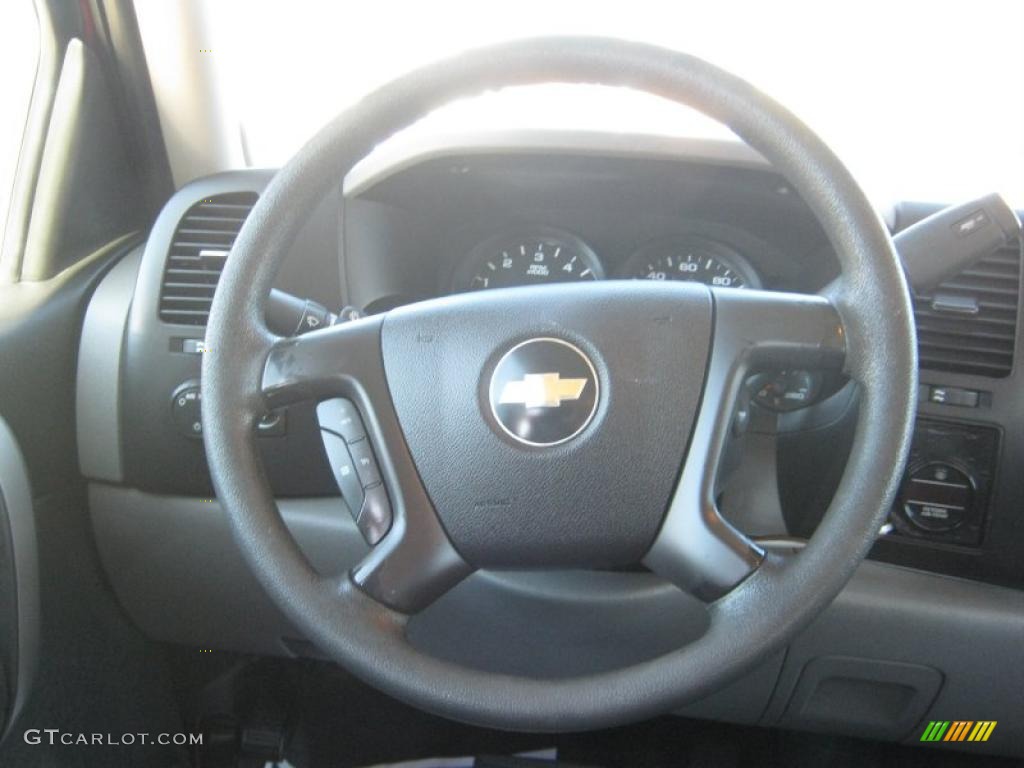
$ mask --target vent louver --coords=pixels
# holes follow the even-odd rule
[[[918,335],[919,364],[921,368],[986,376],[996,378],[1008,376],[1012,368],[1019,306],[1021,261],[1019,248],[1015,245],[996,251],[926,294],[915,295],[914,304]]]
[[[227,256],[246,218],[256,202],[258,196],[250,191],[213,196],[206,198],[192,206],[180,221],[173,236],[166,263],[159,305],[159,318],[165,322],[203,326],[207,321],[215,289]]]

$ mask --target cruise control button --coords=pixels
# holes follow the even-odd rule
[[[348,445],[360,481],[364,489],[382,482],[378,465],[370,444],[368,440],[365,439]]]
[[[351,443],[366,438],[366,432],[357,408],[351,401],[340,398],[336,398],[319,403],[317,407],[317,415],[321,427],[332,431],[340,435],[346,442]]]
[[[372,546],[378,543],[389,530],[392,522],[392,511],[385,489],[381,484],[366,489],[363,504],[357,521],[357,525],[368,543]]]
[[[343,497],[354,519],[357,519],[364,501],[363,486],[359,480],[355,464],[344,441],[332,433],[321,430],[321,434],[331,468]]]

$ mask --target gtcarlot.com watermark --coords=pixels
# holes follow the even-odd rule
[[[202,734],[192,733],[150,733],[146,732],[126,733],[77,733],[58,729],[47,728],[25,730],[23,737],[26,744],[33,745],[99,746],[169,745],[184,746],[200,746],[204,743]]]

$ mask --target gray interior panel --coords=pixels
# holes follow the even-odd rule
[[[1004,754],[1024,753],[1024,723],[1011,720],[1024,706],[1024,667],[1019,663],[1024,632],[1024,595],[1016,591],[867,561],[833,605],[792,643],[784,659],[779,655],[733,685],[683,711],[691,716],[810,729],[839,728],[863,737],[867,728],[878,737],[916,742],[928,719],[989,719],[1000,721],[987,744],[971,744],[972,749]],[[410,634],[421,648],[485,668],[530,674],[565,674],[647,658],[689,640],[702,631],[707,617],[699,603],[643,573],[478,573],[410,623]],[[235,548],[226,518],[215,501],[153,495],[94,483],[89,494],[96,539],[116,593],[134,620],[154,639],[264,653],[313,652],[264,594]],[[341,572],[365,554],[365,545],[339,498],[278,501],[286,523],[313,563],[323,572]],[[547,628],[555,623],[570,627],[566,635]],[[550,621],[572,610],[572,622]],[[805,681],[824,680],[823,688]]]
[[[410,637],[423,650],[485,668],[535,675],[579,673],[649,658],[692,639],[704,631],[708,617],[700,602],[646,574],[569,572],[561,573],[480,573],[470,578],[410,623]],[[257,653],[317,655],[316,651],[278,611],[251,574],[235,546],[226,518],[216,501],[153,495],[101,483],[89,485],[90,508],[98,547],[115,592],[130,616],[150,637],[163,641]],[[286,524],[312,562],[322,572],[340,572],[356,563],[367,547],[339,498],[277,500]],[[766,707],[782,662],[779,654],[739,682],[686,709],[685,714],[754,723]],[[566,634],[562,630],[566,611],[574,617]]]
[[[154,639],[212,648],[279,655],[287,651],[281,639],[302,639],[258,585],[233,541],[226,517],[216,500],[150,495],[134,490],[92,483],[89,488],[89,503],[98,549],[119,600],[140,628]],[[340,498],[280,500],[280,511],[291,532],[313,564],[324,573],[340,573],[363,555],[367,547]]]
[[[928,720],[998,720],[989,742],[969,745],[972,750],[1015,755],[1024,753],[1024,723],[1018,716],[1024,709],[1024,666],[1021,662],[1024,636],[1024,594],[1018,591],[867,561],[833,604],[790,647],[775,695],[762,722],[800,727],[816,727],[793,707],[795,697],[799,705],[801,676],[823,657],[841,657],[869,662],[886,662],[930,668],[943,677],[933,704],[902,731],[886,735],[917,744]],[[834,713],[832,726],[861,737],[866,734],[849,717],[857,703],[851,699],[846,713]],[[847,671],[846,679],[869,683],[874,679],[870,672]],[[889,674],[884,679],[920,690],[926,685]],[[882,703],[887,693],[876,688],[875,700]]]
[[[934,701],[943,681],[943,676],[938,670],[924,665],[842,656],[821,656],[813,659],[805,665],[780,722],[784,725],[826,732],[847,733],[854,736],[893,740],[912,731]]]
[[[0,523],[8,526],[12,557],[12,563],[0,563],[0,567],[8,568],[13,574],[14,580],[11,604],[15,614],[13,625],[0,630],[0,650],[12,657],[11,669],[7,670],[4,685],[7,698],[11,699],[5,725],[4,713],[0,711],[0,737],[17,716],[30,692],[37,659],[40,607],[37,545],[31,493],[26,466],[15,438],[4,420],[0,417]]]
[[[76,391],[76,422],[79,450],[79,464],[83,476],[119,483],[123,478],[120,438],[120,372],[125,329],[143,249],[141,245],[123,258],[102,280],[93,295],[85,316],[79,350]]]

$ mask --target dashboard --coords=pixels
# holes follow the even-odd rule
[[[687,280],[731,290],[817,291],[838,275],[837,261],[814,216],[784,178],[743,145],[640,137],[543,133],[441,138],[384,147],[363,162],[313,211],[278,277],[278,288],[336,309],[346,306],[371,315],[412,302],[468,291],[527,289],[552,282],[614,280]],[[953,357],[923,366],[919,432],[903,493],[874,553],[882,559],[1000,583],[1024,584],[1010,541],[1024,543],[1024,521],[1000,509],[1019,496],[1019,489],[1006,490],[1005,464],[1017,444],[1005,438],[1024,406],[1012,363],[1017,338],[1020,254],[1000,251],[938,289],[979,299],[982,315],[972,320],[940,315],[930,297],[916,297],[922,357],[953,344]],[[85,475],[156,493],[204,497],[212,493],[201,440],[199,358],[206,314],[229,247],[272,172],[243,170],[198,181],[175,196],[164,210],[139,258],[124,334],[108,343],[120,356],[93,372],[83,370],[80,397],[107,402],[107,409],[85,408],[79,434],[106,438],[101,450],[83,450]],[[857,389],[839,374],[810,370],[769,370],[751,376],[737,406],[740,424],[718,500],[729,519],[753,535],[811,535],[830,499],[851,442]],[[315,407],[297,405],[261,424],[263,460],[278,497],[336,497],[338,490],[319,443]],[[894,228],[911,223],[936,208],[903,204],[889,214]],[[1009,368],[1000,376],[988,375],[1003,360],[992,336],[1010,332]],[[970,345],[979,344],[975,369]]]
[[[380,147],[312,210],[277,278],[277,288],[337,310],[347,307],[369,314],[466,291],[527,290],[553,281],[690,280],[732,290],[818,291],[839,274],[835,254],[806,204],[762,158],[737,144],[649,137],[533,132],[410,140]],[[95,539],[113,587],[133,620],[154,638],[267,653],[317,655],[261,593],[238,554],[213,495],[202,440],[200,367],[206,319],[220,271],[247,214],[273,176],[273,170],[245,170],[196,180],[171,197],[145,242],[127,253],[101,282],[86,312],[79,360],[77,426],[81,470],[88,483]],[[907,626],[876,632],[879,657],[928,663],[971,691],[984,677],[959,667],[965,643],[986,643],[998,657],[1017,614],[990,623],[1024,588],[1024,485],[1024,375],[1021,371],[1020,254],[1004,248],[915,301],[921,363],[917,431],[903,487],[870,557],[868,590],[853,597],[853,617],[868,601],[897,623],[913,615],[922,628],[938,614],[951,623],[931,632]],[[853,439],[859,392],[839,374],[779,369],[752,376],[737,405],[736,430],[726,453],[718,496],[723,515],[751,536],[789,542],[812,534],[831,499]],[[259,428],[262,459],[286,524],[318,569],[335,572],[359,560],[367,546],[351,523],[324,450],[315,406],[298,405],[267,415]],[[521,597],[524,591],[558,592],[550,574],[532,574],[509,588],[499,575],[481,575],[451,599],[472,602],[476,611],[439,606],[411,625],[418,642],[441,657],[521,660],[525,666],[511,671],[563,670],[565,661],[519,630],[538,624]],[[579,657],[579,673],[663,653],[700,623],[703,609],[659,590],[643,572],[593,574],[603,605],[577,622],[586,636],[619,637],[622,610],[644,612],[643,629],[618,642]],[[726,717],[757,721],[773,696],[787,700],[806,659],[823,654],[858,655],[846,617],[824,646],[792,651],[725,706]],[[482,614],[496,601],[510,601],[515,626],[468,627],[457,617]],[[942,206],[901,203],[884,214],[896,232]],[[952,581],[968,585],[972,600],[934,609]],[[978,311],[970,316],[944,314],[950,296],[974,301]],[[950,632],[970,635],[954,645],[937,642]]]
[[[594,133],[529,132],[395,141],[379,148],[312,209],[276,279],[276,288],[329,307],[371,314],[465,291],[533,290],[540,303],[546,281],[693,280],[729,290],[819,291],[839,274],[834,252],[807,206],[781,176],[756,154],[738,144]],[[906,722],[1019,708],[1020,666],[1002,662],[1019,646],[1024,595],[1024,483],[1024,390],[1020,252],[1002,248],[931,292],[914,297],[920,359],[917,427],[903,486],[873,549],[846,591],[788,650],[730,688],[693,707],[692,714],[741,722],[817,727],[796,702],[807,676],[841,658],[841,676],[889,701],[908,701]],[[274,175],[272,169],[221,173],[186,185],[168,201],[145,241],[125,253],[100,282],[86,309],[79,355],[76,432],[95,542],[112,588],[129,616],[148,636],[165,641],[263,654],[317,657],[318,651],[271,603],[242,560],[210,484],[200,422],[205,325],[218,277],[249,211]],[[706,625],[706,607],[640,570],[624,572],[478,573],[408,624],[411,639],[429,654],[496,671],[542,676],[597,672],[667,653]],[[760,371],[740,393],[717,493],[722,515],[750,536],[788,548],[813,534],[833,495],[852,442],[860,395],[841,375],[811,370]],[[315,568],[329,574],[351,568],[367,551],[326,455],[315,406],[301,403],[267,415],[258,427],[263,464],[284,522]],[[903,202],[884,213],[896,232],[942,208]],[[568,638],[537,631],[552,610],[577,611]],[[863,736],[855,714],[842,723],[830,715],[829,726]],[[1002,736],[1024,745],[1024,728],[1000,722]],[[902,714],[876,733],[903,739]],[[946,312],[966,303],[977,309],[969,315]]]

